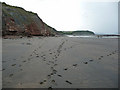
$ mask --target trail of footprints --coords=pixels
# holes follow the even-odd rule
[[[60,55],[63,49],[63,51],[65,51],[69,49],[73,48],[74,45],[66,48],[63,48],[63,45],[69,40],[66,40],[62,39],[62,42],[58,47],[56,51],[54,47],[54,49],[49,49],[48,51],[42,52],[39,54],[38,55],[37,50],[40,50],[41,46],[40,46],[31,53],[33,54],[30,54],[27,60],[23,60],[22,63],[26,63],[27,61],[29,62],[34,58],[42,58],[39,60],[41,60],[46,63],[46,64],[50,66],[51,70],[50,74],[49,74],[45,77],[48,78],[44,80],[39,82],[40,85],[42,85],[48,82],[51,82],[52,85],[51,84],[49,88],[48,86],[48,89],[52,89],[52,87],[53,83],[55,85],[57,85],[57,82],[53,79],[50,78],[54,76],[55,76],[55,75],[59,77],[65,82],[71,85],[72,84],[74,83],[70,82],[70,80],[68,80],[64,79],[63,75],[57,73],[59,72],[54,68],[57,66],[58,66],[57,61],[57,59]],[[106,55],[107,57],[115,54],[119,51],[116,50]],[[94,61],[94,60],[91,59],[85,62],[82,63],[87,64]],[[52,56],[52,60],[48,60],[50,59],[45,57],[47,56],[46,53],[50,55],[51,58]],[[72,64],[70,67],[72,66],[74,68],[78,66],[78,64]],[[101,56],[97,59],[99,60],[102,60],[105,56]],[[66,67],[62,69],[65,71],[69,70],[69,67]],[[17,66],[20,68],[20,71],[24,70],[20,67],[22,67],[21,63],[20,65]],[[13,77],[13,76],[12,72],[9,76],[9,77]],[[15,64],[10,65],[13,67],[17,65]],[[7,70],[3,68],[2,71],[3,71]],[[15,60],[17,59],[12,59]],[[23,58],[22,56],[21,58]]]
[[[52,78],[50,77],[57,76],[61,78],[62,78],[64,77],[60,74],[58,74],[58,71],[54,68],[59,64],[55,63],[57,62],[57,58],[59,57],[62,50],[63,44],[64,46],[65,41],[63,41],[59,46],[56,51],[53,49],[51,50],[50,48],[49,53],[51,55],[53,55],[52,60],[53,61],[48,61],[48,63],[47,60],[45,60],[44,56],[45,58],[45,55],[40,56],[44,59],[42,60],[46,61],[47,63],[46,64],[48,64],[52,67],[50,67],[51,69],[51,73],[47,75],[47,78],[49,82],[50,80],[51,84],[57,85],[56,81],[54,79],[50,79]],[[46,82],[48,81],[46,79],[44,83],[44,81],[40,82],[41,85],[45,83]],[[70,81],[66,80],[63,81],[67,82],[65,83],[72,84]],[[49,87],[47,88],[52,88],[52,85]]]
[[[119,52],[116,50],[104,56],[101,56],[96,59],[98,60],[100,60],[105,59],[103,58],[107,56],[108,57],[117,53]],[[84,64],[88,64],[89,62],[93,62],[95,60],[90,59],[88,62],[84,62]]]

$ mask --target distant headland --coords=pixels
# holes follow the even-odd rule
[[[73,36],[80,35],[95,35],[95,33],[91,31],[87,30],[78,30],[74,31],[59,31],[65,35],[75,35]]]

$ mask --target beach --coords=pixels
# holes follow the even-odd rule
[[[90,37],[92,38],[86,37],[85,38],[79,37],[34,37],[30,38],[22,37],[24,38],[3,39],[2,42],[2,55],[2,80],[3,78],[2,87],[5,88],[117,88],[118,86],[118,39],[116,38],[98,38]]]

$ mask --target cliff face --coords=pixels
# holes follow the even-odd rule
[[[32,12],[27,11],[22,8],[8,5],[4,3],[2,3],[2,34],[5,35],[34,35],[49,36],[53,36],[59,33],[53,28],[49,26],[41,20],[37,14]]]

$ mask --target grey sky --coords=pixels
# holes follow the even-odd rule
[[[103,2],[98,2],[94,1],[90,2],[84,0],[84,3],[83,0],[0,0],[6,2],[6,3],[11,5],[18,6],[25,8],[26,10],[36,12],[44,22],[60,31],[66,31],[83,30],[90,30],[95,32],[96,33],[107,33],[111,34],[118,33],[118,0],[114,0],[117,2],[107,2],[112,0],[108,0],[105,2],[102,1],[104,0],[98,0]]]

